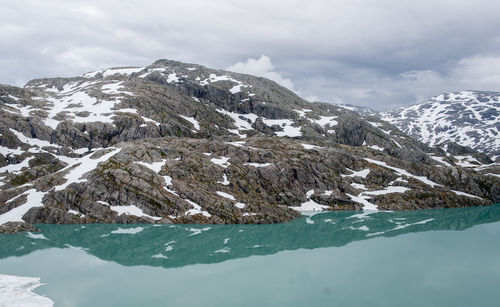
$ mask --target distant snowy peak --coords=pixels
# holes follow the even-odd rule
[[[367,107],[357,106],[349,104],[334,104],[345,109],[355,112],[364,116],[377,116],[378,112],[374,110]]]
[[[81,77],[88,78],[94,78],[99,75],[103,77],[105,77],[112,76],[116,74],[123,75],[128,75],[142,71],[145,67],[123,67],[121,68],[114,68],[104,69],[87,73],[86,73]]]
[[[498,155],[500,151],[500,93],[496,92],[476,91],[464,91],[453,93],[442,94],[432,98],[427,102],[407,107],[399,108],[392,111],[380,113],[380,117],[394,125],[406,133],[431,146],[453,142],[479,151],[491,155]]]

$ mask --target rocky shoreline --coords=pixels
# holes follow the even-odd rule
[[[500,186],[496,171],[499,167],[489,161],[468,167],[460,166],[461,161],[437,147],[429,147],[409,137],[390,124],[374,118],[361,116],[349,110],[322,103],[309,103],[271,81],[261,78],[208,69],[198,65],[162,60],[148,67],[105,70],[70,79],[43,79],[31,81],[23,88],[0,86],[0,232],[33,231],[32,224],[139,223],[189,223],[206,224],[286,222],[301,216],[301,212],[331,210],[406,210],[490,205],[500,200]]]

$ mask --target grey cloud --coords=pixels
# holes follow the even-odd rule
[[[130,65],[145,65],[159,58],[167,58],[196,63],[218,68],[226,68],[266,55],[275,67],[266,73],[272,72],[284,80],[289,79],[295,90],[304,97],[358,104],[380,109],[412,103],[444,91],[475,88],[480,89],[500,90],[500,83],[496,82],[499,68],[496,60],[500,55],[500,2],[493,0],[462,1],[440,0],[405,1],[385,0],[290,1],[238,0],[147,1],[129,0],[25,1],[4,1],[0,15],[0,39],[3,47],[0,51],[0,83],[21,84],[32,78],[50,76],[72,76],[103,67]]]

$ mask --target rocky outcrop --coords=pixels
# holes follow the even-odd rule
[[[454,159],[438,148],[432,148],[411,138],[390,124],[370,116],[364,118],[349,110],[324,103],[309,103],[271,81],[262,78],[209,69],[198,65],[162,60],[146,67],[111,69],[86,74],[82,77],[32,80],[23,88],[0,86],[0,186],[0,224],[15,220],[32,224],[43,223],[69,224],[93,223],[273,223],[289,221],[300,216],[300,212],[312,210],[399,210],[487,205],[499,199],[499,183],[497,177],[476,168],[460,167],[465,162]]]
[[[1,225],[0,226],[0,233],[9,234],[10,234],[16,233],[24,231],[37,232],[41,231],[34,226],[26,223],[20,222],[8,222]]]

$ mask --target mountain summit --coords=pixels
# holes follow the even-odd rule
[[[438,95],[423,103],[411,106],[399,108],[392,111],[380,113],[380,117],[396,126],[409,135],[431,146],[439,145],[444,146],[450,141],[476,150],[492,156],[500,156],[500,93],[496,92],[474,91],[461,91],[463,92],[450,93]]]
[[[0,231],[9,232],[31,228],[34,223],[268,223],[288,221],[305,212],[328,210],[399,210],[488,205],[500,199],[500,188],[496,172],[479,163],[466,168],[453,156],[415,140],[388,123],[373,117],[365,119],[354,112],[341,107],[323,103],[309,103],[271,80],[167,60],[160,60],[149,66],[105,69],[73,78],[38,79],[28,82],[25,87],[0,86]]]

